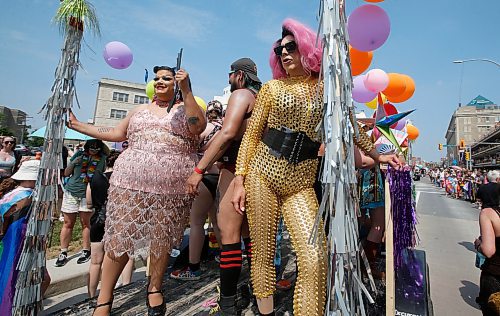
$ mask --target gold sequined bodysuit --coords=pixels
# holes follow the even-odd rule
[[[325,235],[320,234],[317,243],[308,245],[308,240],[312,232],[318,204],[313,187],[318,161],[317,159],[308,159],[293,165],[283,158],[278,158],[269,153],[269,148],[261,140],[266,127],[278,129],[285,127],[298,132],[303,132],[312,139],[317,141],[316,126],[321,122],[323,102],[323,86],[316,78],[294,77],[286,79],[273,80],[265,84],[259,92],[252,116],[241,144],[235,174],[245,176],[247,212],[253,246],[251,275],[256,298],[264,298],[273,294],[275,289],[275,269],[273,261],[275,252],[275,239],[279,218],[283,217],[290,234],[293,247],[297,255],[298,273],[294,296],[294,315],[323,315],[325,299],[326,265]]]

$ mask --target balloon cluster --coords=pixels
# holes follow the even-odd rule
[[[371,4],[365,4],[355,9],[348,18],[347,29],[350,43],[349,51],[351,66],[351,73],[354,77],[353,82],[352,97],[354,101],[363,103],[371,109],[385,111],[387,116],[399,113],[391,103],[399,103],[404,102],[411,98],[415,91],[415,82],[409,75],[395,73],[387,73],[381,69],[368,69],[373,59],[373,51],[382,46],[388,39],[391,28],[389,16],[381,7]],[[415,140],[419,134],[418,129],[412,125],[407,124],[406,120],[402,120],[391,126],[390,128],[406,132],[408,140]],[[375,138],[381,137],[376,128],[373,133]],[[384,0],[364,0],[375,4]]]

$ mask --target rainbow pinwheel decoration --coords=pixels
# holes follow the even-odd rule
[[[375,121],[375,125],[374,129],[376,129],[392,144],[401,152],[403,152],[399,144],[401,144],[395,136],[393,132],[397,132],[389,127],[396,123],[400,120],[412,113],[414,110],[407,111],[391,115],[387,115],[383,105],[379,102],[376,113]]]

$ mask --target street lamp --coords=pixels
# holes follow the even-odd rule
[[[479,61],[491,63],[495,65],[500,68],[500,63],[497,62],[489,59],[481,58],[474,58],[470,59],[462,60],[457,60],[453,61],[453,63],[458,64],[462,64],[461,72],[460,76],[459,91],[459,107],[461,107],[461,95],[463,78],[463,74],[464,66],[463,68],[464,63],[469,62],[474,62]]]
[[[21,133],[20,144],[23,144],[24,138],[24,132],[26,128],[27,124],[27,120],[33,118],[32,116],[25,116],[23,121],[22,123],[18,123],[18,126],[21,127]]]
[[[474,59],[461,60],[457,60],[453,61],[453,63],[462,64],[466,62],[478,61],[482,61],[491,63],[499,67],[500,69],[500,63],[497,62],[489,59],[478,58],[474,58]]]

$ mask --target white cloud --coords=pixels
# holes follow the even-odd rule
[[[269,45],[280,37],[281,33],[281,28],[280,26],[282,21],[279,16],[275,13],[268,7],[263,6],[262,4],[255,5],[254,11],[250,13],[255,21],[254,25],[256,25],[255,35],[257,39]]]
[[[130,31],[131,20],[134,25],[140,25],[142,28],[153,32],[154,36],[164,35],[167,39],[175,39],[186,43],[193,42],[203,42],[210,33],[211,25],[215,23],[218,18],[211,12],[202,10],[162,0],[158,0],[154,5],[146,7],[141,4],[128,5],[118,8],[118,4],[113,4],[116,10],[127,13],[126,16],[122,15],[104,15],[103,18],[107,19],[115,26],[119,24],[124,32]]]

